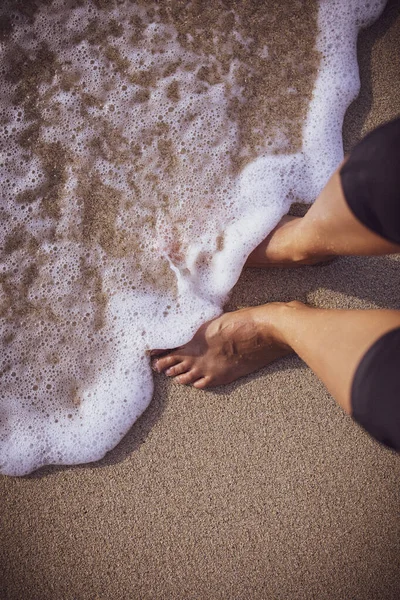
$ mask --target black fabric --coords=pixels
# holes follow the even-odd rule
[[[389,241],[400,244],[400,118],[377,128],[366,136],[352,151],[340,171],[341,182],[344,194],[349,207],[357,219],[372,231]],[[359,364],[352,384],[351,399],[353,418],[378,441],[400,452],[400,327],[382,336],[367,352]]]
[[[364,429],[380,442],[400,452],[400,327],[387,333],[376,341],[363,357],[356,371],[351,392],[352,416]]]
[[[349,157],[340,170],[341,182],[345,198],[350,208],[358,220],[371,230],[389,241],[400,244],[400,118],[377,128],[366,136],[351,152]]]

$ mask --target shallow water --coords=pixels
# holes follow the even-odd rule
[[[19,3],[4,1],[0,9],[1,70],[0,75],[0,188],[0,332],[2,348],[0,371],[0,466],[3,473],[21,475],[47,463],[80,463],[98,459],[120,440],[151,400],[152,381],[147,350],[156,347],[173,347],[187,341],[202,322],[218,314],[250,251],[269,233],[294,200],[312,201],[342,157],[341,128],[344,112],[359,87],[355,47],[357,30],[379,14],[385,2],[337,1],[197,1],[43,1]]]

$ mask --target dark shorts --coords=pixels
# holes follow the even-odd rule
[[[353,380],[351,397],[353,418],[376,439],[382,443],[400,452],[400,327],[387,333],[376,341],[363,357],[357,369]]]
[[[343,191],[349,207],[358,220],[371,230],[391,242],[400,244],[400,118],[376,129],[369,134],[354,148],[340,172]],[[375,342],[362,359],[357,368],[352,385],[351,398],[353,418],[380,442],[400,452],[400,327],[387,333]]]

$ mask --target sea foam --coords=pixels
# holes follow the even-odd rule
[[[218,315],[251,250],[272,230],[294,200],[312,202],[343,157],[341,130],[344,113],[359,87],[356,47],[357,31],[379,16],[385,1],[348,0],[235,2],[87,0],[20,2],[7,0],[0,7],[0,166],[1,170],[0,227],[0,469],[3,474],[22,475],[48,463],[69,464],[96,461],[117,444],[149,404],[153,388],[148,352],[152,348],[171,348],[187,342],[202,323]]]

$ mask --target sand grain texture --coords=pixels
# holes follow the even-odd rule
[[[1,523],[0,528],[0,600],[107,599],[195,600],[242,599],[394,600],[400,597],[400,522],[399,505],[400,457],[380,447],[344,415],[308,368],[298,359],[290,358],[220,390],[205,392],[175,386],[158,376],[155,397],[147,411],[117,448],[98,464],[71,468],[49,467],[25,478],[0,478]],[[233,292],[229,308],[276,300],[302,299],[323,307],[399,307],[399,261],[395,258],[377,258],[344,258],[327,267],[246,272]],[[348,150],[363,133],[400,112],[400,12],[397,1],[390,1],[381,19],[358,38],[362,83],[361,95],[346,114],[344,138]]]

